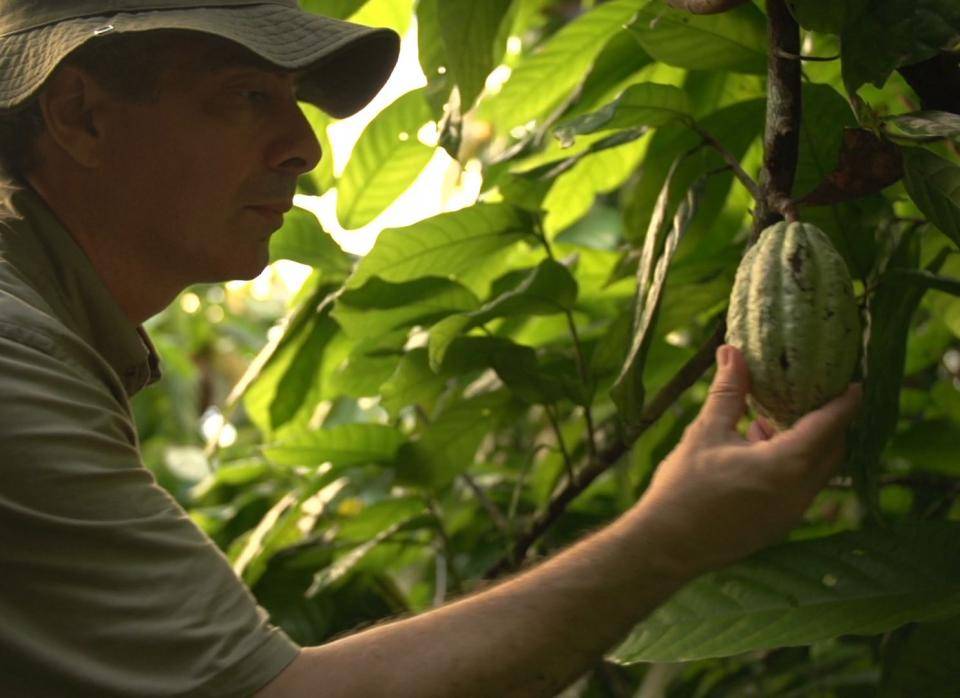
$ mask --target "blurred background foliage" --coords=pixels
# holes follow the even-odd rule
[[[165,379],[134,400],[146,463],[222,550],[276,623],[302,644],[318,644],[391,616],[427,610],[523,563],[533,562],[612,520],[635,502],[704,400],[710,374],[700,356],[713,340],[751,227],[753,200],[717,151],[702,145],[705,130],[753,177],[761,167],[767,45],[763,2],[747,3],[724,15],[693,16],[657,0],[303,0],[310,10],[396,30],[405,36],[402,63],[379,99],[358,116],[340,123],[304,106],[328,157],[302,183],[297,205],[271,243],[273,263],[256,281],[192,287],[147,325],[164,361]],[[960,297],[960,118],[918,81],[918,66],[941,59],[960,43],[960,15],[948,0],[794,0],[788,4],[803,28],[802,54],[835,59],[804,62],[804,113],[795,194],[803,218],[824,228],[849,265],[864,312],[867,398],[849,465],[821,495],[787,544],[692,584],[564,695],[574,696],[958,696],[960,585]],[[637,276],[645,243],[662,274]],[[847,138],[871,139],[865,150],[854,151]],[[645,330],[636,319],[638,305],[653,320]],[[616,397],[626,375],[634,389]]]

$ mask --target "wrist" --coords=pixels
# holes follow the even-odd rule
[[[700,567],[690,549],[690,541],[653,506],[649,505],[645,500],[641,500],[625,513],[622,521],[633,541],[633,548],[640,552],[639,561],[646,575],[652,575],[673,591],[683,586],[704,571]]]

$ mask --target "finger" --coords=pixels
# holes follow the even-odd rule
[[[778,434],[775,438],[783,447],[814,453],[819,452],[824,453],[831,452],[838,443],[842,443],[846,429],[853,420],[859,409],[862,397],[862,387],[858,384],[851,384],[843,394],[820,408],[804,416],[789,429]]]
[[[776,433],[763,418],[758,418],[749,425],[747,433],[747,440],[751,442],[757,442],[769,440]]]
[[[710,429],[723,433],[735,431],[736,426],[746,409],[745,399],[749,389],[749,374],[745,361],[737,349],[729,345],[723,345],[717,349],[717,370],[711,386],[709,395],[700,413],[700,419]]]

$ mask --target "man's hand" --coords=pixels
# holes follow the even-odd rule
[[[777,433],[761,418],[751,424],[745,439],[735,429],[745,412],[745,399],[749,389],[748,369],[739,351],[727,344],[717,351],[718,367],[709,396],[696,420],[688,427],[680,443],[659,467],[650,487],[634,511],[668,541],[666,565],[683,579],[733,562],[783,538],[796,523],[845,457],[845,432],[859,406],[861,391],[859,385],[851,385],[843,395],[799,420],[791,429]]]

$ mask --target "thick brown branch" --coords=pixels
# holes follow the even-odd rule
[[[588,487],[597,478],[628,453],[631,445],[616,441],[600,451],[595,459],[578,472],[575,480],[568,480],[563,488],[553,496],[547,507],[516,540],[510,555],[500,560],[483,575],[487,579],[493,579],[516,568],[524,559],[530,547],[564,512],[572,501]],[[713,363],[716,350],[724,340],[726,328],[722,320],[711,336],[645,408],[638,427],[638,437],[668,410],[687,389],[691,387]]]
[[[798,157],[801,113],[801,62],[784,56],[796,56],[800,54],[800,27],[789,11],[784,0],[767,0],[769,54],[768,63],[768,90],[766,124],[764,138],[764,162],[760,177],[760,185],[763,195],[757,209],[754,227],[754,241],[765,228],[782,219],[791,197]]]
[[[687,11],[694,14],[716,14],[725,12],[730,10],[749,1],[750,0],[667,0],[668,4],[675,8]]]

